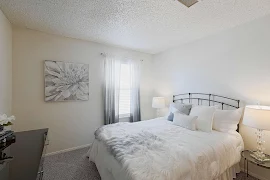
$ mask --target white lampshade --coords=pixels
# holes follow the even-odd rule
[[[248,126],[251,127],[262,130],[270,130],[270,107],[268,106],[250,105],[248,106],[246,106],[243,120],[243,124]]]
[[[160,108],[165,108],[165,98],[163,97],[153,97],[152,103],[152,107],[155,108],[162,109]]]

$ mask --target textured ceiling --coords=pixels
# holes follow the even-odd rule
[[[0,8],[13,24],[44,32],[103,43],[127,48],[154,54],[165,50],[169,48],[201,38],[252,20],[270,13],[270,0],[204,0],[188,8],[176,0],[0,0]]]

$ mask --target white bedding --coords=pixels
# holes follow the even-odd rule
[[[88,153],[90,161],[94,161],[103,180],[132,180],[144,180],[151,179],[164,180],[168,179],[173,180],[211,180],[217,179],[229,169],[239,162],[241,157],[240,153],[243,149],[243,141],[240,135],[236,132],[230,134],[214,131],[210,133],[195,131],[191,131],[172,124],[173,123],[162,118],[156,119],[130,124],[124,123],[123,124],[119,124],[114,128],[108,128],[102,134],[102,140],[95,140],[92,147]],[[123,161],[118,160],[109,152],[105,141],[119,136],[126,137],[130,134],[139,133],[137,132],[144,131],[150,132],[156,135],[160,138],[166,140],[162,145],[163,153],[154,148],[150,150],[142,148],[137,149],[135,153],[131,155],[127,154],[122,157]]]

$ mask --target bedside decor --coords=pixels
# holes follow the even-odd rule
[[[246,106],[243,120],[243,124],[257,129],[256,136],[257,134],[257,149],[253,154],[249,155],[254,158],[260,162],[270,161],[270,158],[263,153],[264,149],[263,145],[265,141],[264,142],[263,135],[263,130],[270,130],[270,107],[268,106],[252,105],[248,105],[250,106]]]
[[[52,61],[46,60],[44,63],[44,68],[45,90],[45,101],[50,101],[54,102],[59,101],[85,101],[89,99],[89,65],[85,64],[73,63],[69,63],[56,61]]]
[[[160,109],[165,108],[165,98],[163,97],[153,97],[152,103],[152,107],[157,109],[157,117],[160,117]]]
[[[249,174],[249,162],[250,162],[258,166],[266,169],[270,169],[270,161],[262,162],[258,161],[252,157],[253,152],[248,150],[243,150],[245,151],[242,151],[241,155],[244,159],[244,171],[246,174],[248,178]],[[268,155],[265,156],[268,158],[270,158],[270,156]]]
[[[5,114],[0,114],[0,132],[4,130],[9,130],[11,129],[11,125],[13,125],[12,122],[13,121],[15,120],[15,116],[13,116],[13,115],[9,117]]]

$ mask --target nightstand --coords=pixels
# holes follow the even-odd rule
[[[254,152],[247,150],[243,150],[245,151],[242,151],[241,155],[244,159],[244,171],[247,175],[248,178],[249,174],[249,170],[248,168],[249,162],[250,162],[254,164],[263,168],[270,169],[270,161],[264,162],[257,161],[257,160],[252,157],[251,158],[251,154]],[[270,157],[269,155],[266,156]]]

